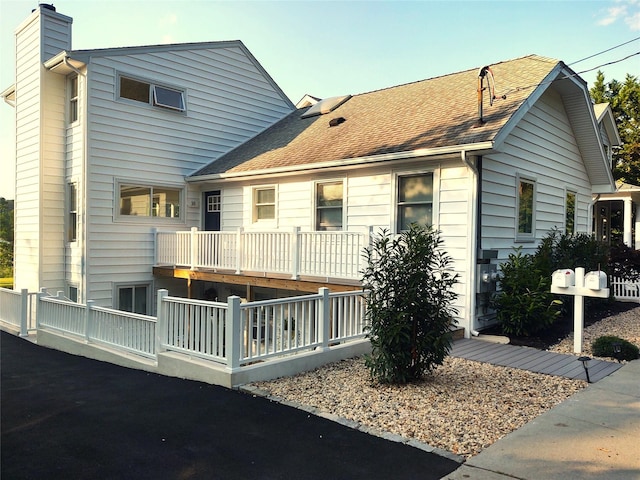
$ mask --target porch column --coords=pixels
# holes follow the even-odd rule
[[[623,230],[623,241],[627,246],[632,247],[634,246],[632,240],[632,207],[633,205],[631,197],[624,200],[624,217]]]
[[[634,247],[636,250],[640,249],[640,210],[638,210],[636,215],[635,228],[635,237],[634,242],[635,240],[635,245]]]

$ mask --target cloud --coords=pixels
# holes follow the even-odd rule
[[[619,20],[623,21],[628,25],[631,30],[640,30],[640,0],[614,0],[614,6],[607,8],[603,16],[597,22],[598,25],[607,26],[612,24]]]

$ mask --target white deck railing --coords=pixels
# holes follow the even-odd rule
[[[13,326],[19,329],[20,336],[26,336],[32,331],[36,329],[35,313],[36,297],[37,293],[30,293],[25,289],[18,291],[4,288],[0,288],[0,319]]]
[[[640,281],[629,281],[618,278],[610,277],[610,284],[611,294],[616,300],[623,301],[631,301],[640,302]]]
[[[158,360],[158,353],[175,352],[185,354],[185,359],[196,357],[224,367],[230,372],[240,372],[245,366],[257,364],[268,365],[270,360],[295,360],[296,355],[306,352],[317,354],[330,351],[335,346],[365,339],[365,300],[363,291],[332,293],[326,288],[321,288],[317,294],[245,303],[237,296],[229,297],[227,303],[170,297],[167,290],[159,290],[157,301],[158,317],[142,315],[96,306],[91,300],[85,305],[72,302],[60,295],[50,297],[44,288],[37,294],[0,289],[0,320],[18,327],[24,322],[22,311],[29,306],[29,298],[35,298],[38,331],[46,330],[72,337],[88,345],[99,344],[108,346],[114,350]]]
[[[236,232],[224,232],[200,231],[194,227],[190,231],[174,232],[155,232],[155,264],[159,266],[181,266],[193,269],[206,268],[216,270],[231,270],[237,273],[250,272],[288,274],[293,278],[304,276],[328,278],[360,279],[364,267],[363,250],[369,245],[370,231],[364,232],[301,232],[298,227],[289,231],[257,232],[240,229]]]

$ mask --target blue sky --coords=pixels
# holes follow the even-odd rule
[[[562,60],[578,72],[613,62],[640,51],[640,0],[571,0],[537,1],[530,0],[474,1],[301,1],[131,0],[52,0],[57,11],[73,18],[73,49],[79,49],[240,39],[295,104],[306,93],[321,97],[360,93],[486,65],[534,53]],[[37,5],[38,1],[0,0],[0,91],[14,83],[14,30]],[[0,197],[14,198],[13,108],[0,102]],[[624,61],[601,67],[607,79],[623,80],[627,72],[640,77],[640,54]],[[626,42],[630,43],[582,62],[572,63]],[[581,75],[591,86],[598,68]]]

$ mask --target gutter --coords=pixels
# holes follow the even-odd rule
[[[476,294],[475,289],[477,272],[476,271],[478,239],[479,235],[478,208],[479,172],[477,167],[467,156],[467,151],[461,149],[460,156],[462,161],[472,173],[472,179],[469,197],[468,215],[469,221],[469,230],[474,233],[467,236],[467,251],[469,255],[467,266],[468,274],[466,301],[467,314],[469,319],[468,334],[464,335],[468,338],[472,335],[477,337],[479,334],[475,327],[476,305]]]
[[[249,171],[222,173],[186,177],[185,181],[189,183],[195,183],[228,179],[240,180],[257,177],[281,176],[285,174],[294,175],[332,168],[347,167],[379,163],[390,161],[411,159],[431,156],[456,154],[473,151],[477,153],[493,150],[493,141],[487,141],[472,144],[420,149],[411,151],[367,156],[302,165],[298,165]]]

